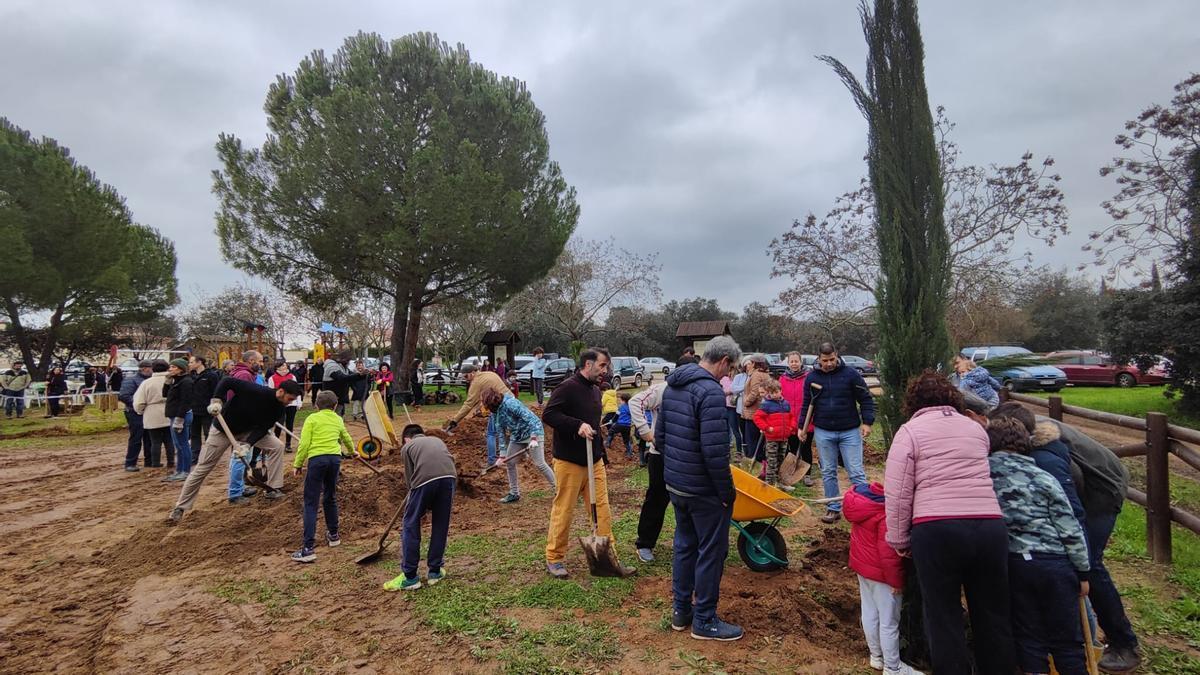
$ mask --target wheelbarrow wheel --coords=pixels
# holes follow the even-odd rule
[[[780,569],[784,566],[772,559],[787,560],[786,544],[782,535],[776,528],[767,523],[754,521],[745,525],[737,540],[737,548],[739,555],[748,568],[756,572],[768,572]]]
[[[383,441],[372,436],[366,436],[359,439],[355,449],[358,455],[364,459],[371,460],[382,454],[383,448]]]

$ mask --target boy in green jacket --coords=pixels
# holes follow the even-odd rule
[[[316,519],[318,504],[324,494],[323,505],[326,527],[326,541],[331,548],[340,545],[338,530],[338,514],[335,494],[343,447],[353,453],[353,442],[341,418],[334,410],[338,402],[337,395],[331,391],[321,391],[316,398],[318,411],[309,416],[304,422],[294,462],[294,474],[297,478],[302,474],[305,461],[308,460],[308,472],[304,484],[303,547],[291,555],[295,562],[310,563],[316,561],[315,548]]]

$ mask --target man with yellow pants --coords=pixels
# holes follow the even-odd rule
[[[547,572],[555,578],[564,579],[569,576],[564,561],[568,550],[575,505],[581,496],[588,503],[587,442],[592,441],[595,477],[598,535],[612,538],[612,520],[609,505],[605,465],[607,461],[606,452],[599,433],[601,413],[599,383],[609,371],[610,359],[606,350],[594,348],[581,352],[577,373],[555,388],[543,413],[543,423],[554,429],[553,455],[557,487],[551,514],[546,549]],[[636,569],[622,565],[621,572],[627,576],[635,573]]]

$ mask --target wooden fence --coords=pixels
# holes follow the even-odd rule
[[[1146,456],[1146,493],[1131,487],[1127,491],[1128,499],[1144,507],[1147,515],[1147,552],[1155,562],[1170,563],[1172,558],[1171,543],[1171,523],[1174,522],[1200,536],[1200,517],[1170,504],[1170,486],[1169,453],[1200,471],[1200,453],[1184,443],[1200,444],[1200,431],[1171,424],[1164,413],[1148,412],[1145,419],[1093,410],[1064,404],[1061,396],[1051,396],[1047,399],[1001,391],[1002,400],[1012,400],[1047,409],[1049,417],[1061,422],[1065,413],[1100,423],[1146,432],[1145,442],[1110,448],[1118,457]]]

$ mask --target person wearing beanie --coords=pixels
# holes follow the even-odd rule
[[[191,406],[194,380],[188,375],[188,361],[178,357],[169,362],[167,373],[167,385],[165,414],[170,422],[170,445],[173,447],[176,459],[176,471],[163,479],[167,482],[177,482],[185,479],[192,466],[190,442],[191,425],[193,421],[193,414]]]

